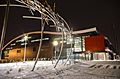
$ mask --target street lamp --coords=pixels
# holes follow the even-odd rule
[[[55,57],[55,61],[56,59],[56,46],[58,45],[58,41],[53,41],[53,45],[55,49],[54,51]]]
[[[26,48],[28,37],[29,36],[25,35],[24,38],[23,37],[25,47],[24,48],[24,61],[22,62],[25,62],[26,56]]]
[[[58,45],[58,41],[53,41],[53,45],[56,46]]]

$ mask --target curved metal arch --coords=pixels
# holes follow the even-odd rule
[[[27,34],[29,35],[32,34],[40,34],[42,32],[40,31],[36,31],[34,32],[30,32],[23,34],[20,35],[16,37],[6,44],[2,49],[2,50],[15,40],[21,37],[22,37]],[[75,31],[70,34],[74,34],[72,35],[76,34],[79,34],[91,32],[95,32],[93,31],[97,32],[97,31],[96,27],[88,29],[85,30]],[[61,32],[56,32],[44,31],[44,34],[59,35],[63,35],[62,34]]]
[[[14,4],[11,4],[8,6],[13,7],[18,7],[25,8],[29,8],[27,6]],[[4,4],[1,4],[0,7],[6,7],[8,5]]]
[[[59,19],[63,20],[64,23],[64,26],[61,28],[61,30],[64,29],[66,32],[69,32],[70,31],[70,28],[69,28],[68,29],[65,27],[65,24],[67,27],[69,27],[65,20],[64,21],[62,17],[58,16],[58,14],[55,14],[55,12],[53,12],[49,7],[46,7],[40,3],[38,0],[35,0],[35,2],[32,1],[32,0],[29,0],[28,3],[25,3],[23,0],[22,1],[21,0],[17,0],[19,2],[23,3],[25,5],[34,11],[36,10],[37,11],[44,14],[46,16],[46,14],[49,19],[51,19],[54,23],[56,25],[56,27],[58,27],[60,21]],[[30,3],[28,4],[28,3]],[[34,4],[33,4],[34,3]],[[58,19],[57,19],[58,18]],[[65,29],[64,28],[65,28]]]
[[[42,32],[40,31],[36,31],[34,32],[30,32],[22,34],[14,38],[7,43],[2,49],[3,50],[10,44],[14,41],[22,37],[24,37],[24,35],[39,34]],[[42,33],[46,34],[57,35],[61,35],[63,33],[59,32],[53,32],[45,31]]]
[[[28,8],[28,9],[31,8],[27,5],[28,6],[23,5],[11,4],[10,5],[11,7],[15,7]],[[49,17],[51,21],[52,19],[52,21],[56,26],[56,23],[53,18],[54,17],[51,18],[50,16],[52,15],[48,16],[47,14],[48,19]],[[38,12],[45,15],[44,12],[40,11],[37,9],[36,9]],[[0,7],[4,7],[8,5],[5,4],[1,4],[3,5],[0,5]],[[47,11],[47,13],[48,13],[48,12]]]
[[[62,42],[64,38],[63,36],[68,37],[66,38],[71,38],[71,35],[69,27],[65,20],[56,14],[50,9],[52,8],[47,7],[49,8],[44,7],[40,2],[36,0],[32,3],[31,2],[32,6],[30,4],[31,0],[27,1],[26,0],[27,4],[22,0],[23,1],[18,0],[16,1],[21,1],[19,2],[23,3],[29,7],[31,7],[29,8],[33,10],[33,11],[37,10],[38,12],[43,13],[41,12],[45,13],[45,17],[47,15],[48,18],[51,19],[56,27],[57,28],[61,31],[62,31]],[[57,65],[61,56],[61,54],[63,50],[63,41],[62,43],[60,53],[57,61],[54,67],[54,69]],[[36,56],[36,60],[33,68],[32,71],[34,70],[37,59],[37,58]],[[42,40],[40,43],[40,47],[41,45]],[[68,27],[67,29],[65,26],[65,25]],[[33,4],[34,2],[34,6]],[[36,3],[37,2],[39,3]],[[38,53],[39,55],[39,52]]]
[[[41,18],[42,21],[44,17],[46,17],[52,21],[56,27],[58,29],[59,29],[60,32],[62,32],[62,42],[64,38],[63,36],[67,37],[64,39],[71,38],[71,34],[69,26],[65,20],[60,16],[57,14],[55,14],[55,11],[54,13],[49,5],[46,6],[48,7],[46,7],[39,2],[38,0],[33,0],[35,1],[31,0],[15,0],[18,2],[23,4],[25,4],[20,6],[19,4],[19,6],[17,5],[19,7],[23,7],[28,8],[32,11],[30,12],[34,11],[38,11],[42,16],[42,20]],[[58,60],[55,65],[54,67],[56,67],[56,66],[59,61],[63,48],[63,41],[62,44],[59,56]],[[10,42],[14,41],[14,39],[10,41]],[[16,39],[20,37],[18,36],[17,38],[16,36]],[[22,36],[24,35],[19,36],[21,37]],[[47,22],[46,20],[45,22]],[[43,27],[42,25],[41,27]],[[37,62],[37,59],[36,60]]]
[[[55,14],[53,14],[51,16],[50,11],[45,10],[45,12],[47,12],[48,13],[48,15],[43,13],[45,13],[37,9],[37,8],[33,8],[34,9],[34,11],[36,10],[42,14],[47,15],[48,18],[50,18],[50,20],[52,20],[52,21],[57,26],[57,25],[60,25],[58,24],[59,21],[56,18],[55,16],[58,16],[60,19],[63,20],[64,23],[65,23],[66,26],[67,26],[67,28],[64,27],[66,32],[68,32],[70,34],[69,31],[71,30],[69,26],[67,23],[60,15],[57,14],[55,15]],[[28,6],[25,6],[25,5],[10,4],[11,7],[21,7],[21,8],[28,8],[29,9],[30,8],[29,5],[26,4]],[[0,7],[8,6],[5,4],[1,4]],[[56,23],[55,21],[57,21]],[[25,4],[25,3],[24,3]],[[43,6],[43,5],[42,5]],[[54,12],[53,12],[54,13]],[[53,19],[54,18],[54,19]],[[62,29],[62,28],[61,28]]]

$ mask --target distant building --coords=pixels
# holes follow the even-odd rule
[[[68,57],[70,52],[71,52],[71,54],[70,58],[73,59],[90,60],[105,60],[112,59],[112,56],[114,60],[113,51],[113,50],[108,48],[110,48],[107,43],[106,45],[106,40],[104,36],[105,35],[98,34],[96,30],[96,28],[91,28],[89,29],[77,31],[75,31],[71,34],[73,34],[73,39],[70,41],[64,41],[64,45],[62,54],[61,58],[63,59]],[[35,59],[36,55],[37,55],[39,46],[40,38],[40,33],[42,32],[31,32],[19,36],[10,41],[9,43],[4,46],[3,51],[3,59],[16,60],[23,60],[24,56],[25,51],[26,53],[26,60],[31,60]],[[39,58],[52,59],[54,59],[56,55],[56,57],[58,57],[60,49],[61,42],[61,33],[53,32],[44,32],[43,42],[42,45],[41,52],[39,56]],[[57,41],[58,43],[59,44],[55,46],[53,45],[53,41]],[[25,40],[24,36],[27,35],[27,39]],[[109,49],[110,51],[106,51],[106,49]],[[71,46],[71,41],[72,43],[72,49]],[[111,58],[110,57],[111,55]]]
[[[4,57],[2,57],[6,59],[17,60],[22,60],[24,58],[24,54],[26,51],[26,59],[30,60],[28,59],[34,59],[36,56],[38,51],[39,45],[40,40],[41,40],[39,36],[39,34],[35,34],[33,35],[29,35],[27,40],[26,41],[25,43],[25,39],[24,41],[23,37],[13,41],[4,49]],[[52,58],[53,46],[51,42],[51,38],[50,38],[46,36],[46,37],[43,38],[43,42],[40,55],[39,57],[42,58]],[[26,45],[26,49],[25,47]]]

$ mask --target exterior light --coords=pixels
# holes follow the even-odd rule
[[[25,45],[24,50],[24,61],[22,62],[25,62],[26,58],[26,46],[28,38],[28,36],[26,34],[24,37],[25,44],[24,42]]]
[[[28,36],[24,36],[24,39],[25,41],[28,40]]]
[[[71,43],[73,40],[73,38],[72,38],[69,39]]]
[[[53,45],[56,46],[58,45],[58,41],[53,41]]]
[[[60,24],[63,26],[64,26],[64,23]]]
[[[53,41],[54,51],[54,57],[56,61],[57,56],[56,52],[57,54],[56,49],[56,48],[58,44],[58,41]]]
[[[60,41],[60,43],[66,43],[66,41]]]

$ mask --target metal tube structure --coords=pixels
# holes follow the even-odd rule
[[[55,65],[54,68],[56,68],[57,65],[60,59],[63,50],[63,43],[64,43],[64,32],[62,31],[62,45],[61,45],[60,54],[59,53],[58,59]],[[63,30],[63,29],[62,29]]]
[[[58,59],[54,67],[54,69],[57,65],[60,59],[63,49],[63,41],[66,39],[70,39],[71,37],[70,28],[66,21],[59,15],[54,12],[51,8],[50,5],[49,6],[47,2],[46,5],[41,4],[40,1],[36,0],[14,0],[22,4],[24,5],[15,5],[13,4],[9,6],[13,6],[20,7],[29,8],[32,14],[33,15],[34,15],[32,11],[38,11],[41,15],[41,19],[40,17],[41,21],[41,29],[42,27],[41,32],[41,38],[39,46],[38,51],[34,65],[32,71],[34,71],[36,65],[41,51],[42,41],[44,29],[44,23],[45,21],[48,25],[48,21],[52,21],[57,29],[58,29],[59,32],[62,32],[62,42],[60,52],[59,50],[60,54],[58,55]],[[65,38],[66,37],[68,38]]]
[[[24,62],[23,60],[24,64],[26,60],[26,51],[27,49],[26,48],[28,37],[29,36],[25,35],[24,38],[23,37],[25,47],[24,48]]]
[[[71,51],[68,56],[66,62],[63,64],[66,65],[70,58],[70,57],[73,52],[72,47],[73,49],[73,41],[71,41]],[[74,39],[72,37],[71,35],[71,39]],[[71,33],[72,35],[72,32]]]
[[[43,36],[44,28],[45,25],[44,24],[43,19],[41,19],[41,39],[39,45],[38,51],[34,65],[31,71],[34,71],[36,65],[41,51],[42,43]],[[41,18],[43,18],[43,15],[41,13]]]
[[[24,62],[23,60],[24,64],[26,60],[26,40],[25,42],[24,53]]]
[[[2,50],[4,43],[5,36],[6,32],[7,23],[8,21],[9,9],[10,0],[8,0],[7,3],[5,14],[3,26],[1,37],[0,44],[0,59],[1,61],[2,54]]]
[[[55,48],[55,52],[54,50],[55,56],[55,62],[57,57],[56,49],[56,45]]]

